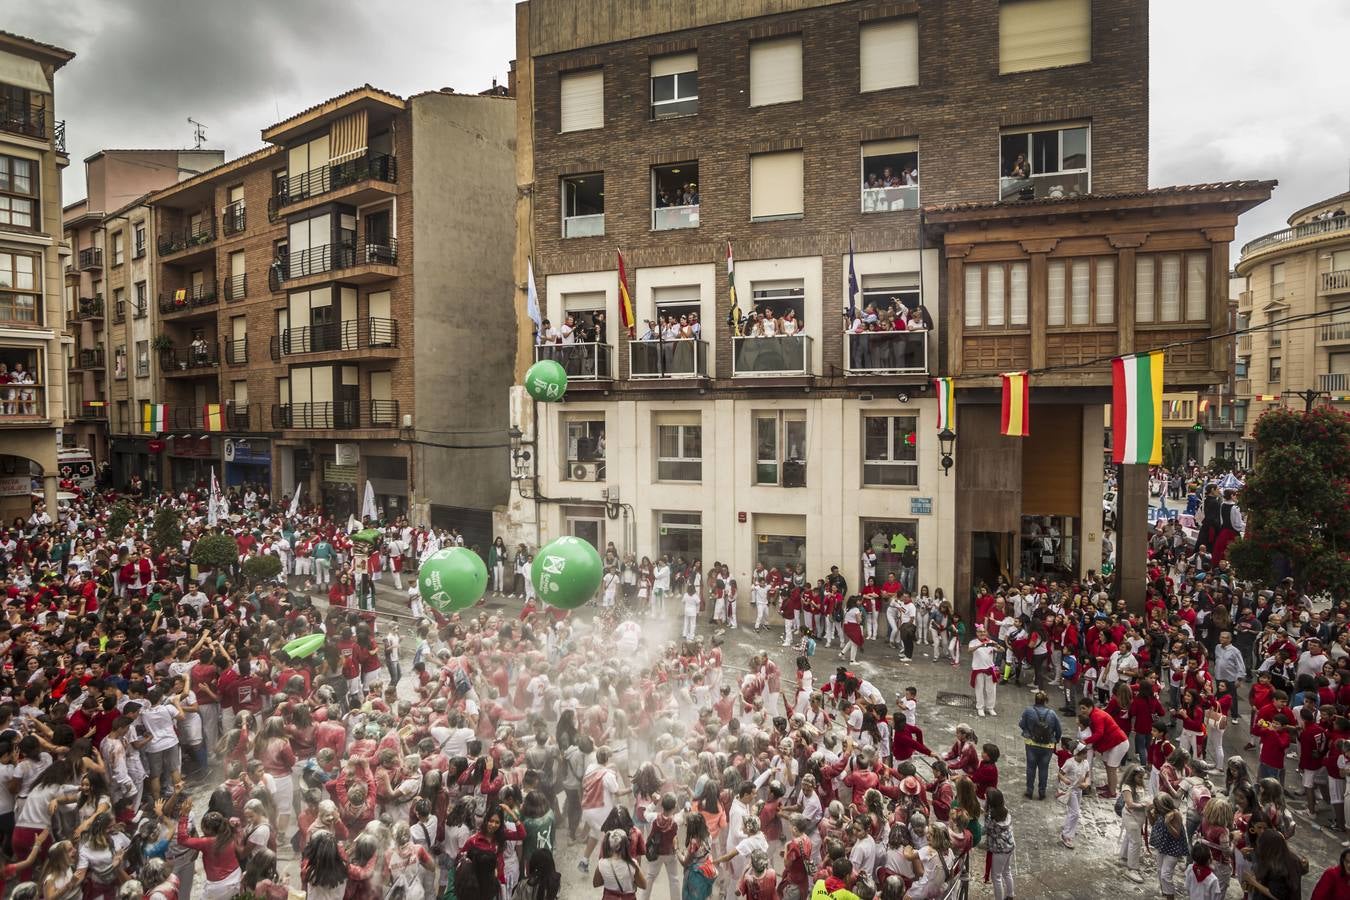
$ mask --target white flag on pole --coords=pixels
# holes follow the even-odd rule
[[[287,514],[288,518],[293,518],[297,516],[300,506],[301,497],[303,486],[303,481],[297,481],[293,494],[289,509]]]
[[[218,505],[220,500],[220,496],[218,484],[214,467],[211,471],[210,489],[208,499],[207,522],[208,526],[213,527],[218,524]]]
[[[365,484],[365,491],[362,509],[362,517],[370,519],[373,523],[378,517],[373,486],[368,479]]]

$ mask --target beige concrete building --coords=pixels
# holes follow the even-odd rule
[[[1288,227],[1253,240],[1244,246],[1234,274],[1245,279],[1245,289],[1239,293],[1238,324],[1262,329],[1238,339],[1238,379],[1234,390],[1238,403],[1248,403],[1244,436],[1250,442],[1252,424],[1268,408],[1283,403],[1298,405],[1304,401],[1282,392],[1318,391],[1323,394],[1316,402],[1332,402],[1342,409],[1350,409],[1350,214],[1350,191],[1295,211],[1288,219]]]
[[[30,512],[29,494],[37,477],[49,504],[54,506],[57,487],[57,452],[66,418],[66,317],[63,303],[61,170],[67,165],[64,122],[57,120],[53,77],[75,55],[70,51],[21,36],[0,32],[0,520]]]

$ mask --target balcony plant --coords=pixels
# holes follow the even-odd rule
[[[152,341],[152,348],[159,352],[174,350],[174,345],[172,340],[167,334],[158,334]]]

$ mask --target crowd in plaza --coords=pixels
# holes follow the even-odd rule
[[[854,591],[838,567],[814,579],[801,566],[757,567],[739,581],[722,562],[631,558],[605,547],[606,576],[590,612],[567,615],[534,597],[527,546],[482,548],[497,605],[445,615],[420,602],[413,574],[430,552],[463,542],[455,532],[391,522],[357,538],[318,509],[244,488],[214,524],[205,490],[155,494],[138,483],[116,497],[102,490],[13,521],[0,543],[0,656],[0,844],[10,861],[2,873],[18,897],[269,897],[547,900],[561,895],[563,852],[605,900],[647,897],[664,880],[673,899],[940,898],[963,882],[989,882],[996,900],[1013,898],[1018,808],[1063,799],[1062,852],[1072,854],[1084,803],[1119,814],[1122,875],[1138,883],[1151,856],[1162,896],[1222,897],[1235,881],[1248,896],[1292,900],[1308,874],[1285,797],[1301,789],[1309,812],[1341,832],[1350,755],[1350,641],[1345,600],[1317,610],[1287,582],[1265,591],[1242,584],[1202,544],[1152,543],[1146,601],[1136,612],[1101,575],[1074,582],[1038,579],[982,586],[965,602],[878,566],[874,547],[859,560],[865,581]],[[1025,786],[999,780],[1010,752],[962,723],[949,747],[925,735],[924,669],[941,665],[968,671],[977,719],[1017,715],[1028,767]],[[727,660],[722,638],[735,628],[782,629],[783,647]],[[191,562],[196,543],[217,532],[234,538],[239,563],[209,571]],[[151,546],[150,522],[163,507],[178,511],[182,534],[177,546]],[[1319,877],[1316,900],[1350,896],[1350,857]],[[895,660],[905,683],[882,685],[854,670],[858,658]],[[274,583],[248,584],[244,563],[270,553],[282,563]],[[406,596],[405,618],[374,610],[375,583]],[[1256,771],[1222,742],[1260,747]],[[116,534],[108,527],[117,499],[134,514]],[[303,655],[291,641],[322,632],[321,648]],[[218,784],[194,814],[191,789]],[[277,871],[298,857],[298,884]]]

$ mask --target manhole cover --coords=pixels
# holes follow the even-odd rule
[[[937,692],[936,697],[937,703],[946,707],[974,709],[974,696],[965,694],[950,692]]]

